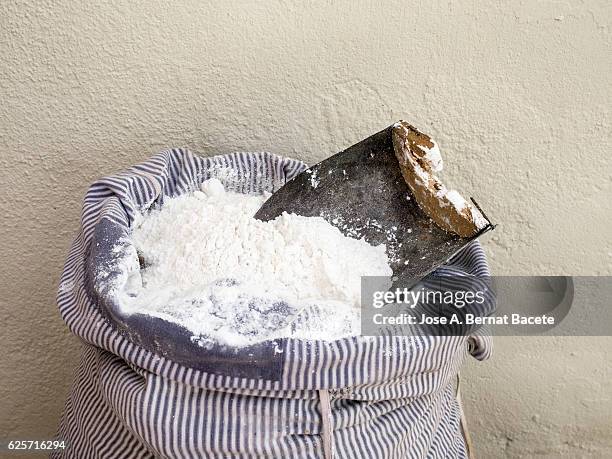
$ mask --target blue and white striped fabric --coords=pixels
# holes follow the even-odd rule
[[[100,264],[105,264],[110,276],[119,275],[111,246],[124,239],[137,212],[162,203],[164,198],[187,192],[211,176],[217,176],[230,188],[244,193],[275,189],[304,169],[304,163],[266,153],[243,153],[203,158],[181,149],[167,150],[122,173],[101,179],[92,185],[85,198],[80,229],[67,258],[57,298],[61,314],[71,331],[86,343],[57,435],[68,443],[68,449],[51,455],[56,458],[332,458],[379,458],[466,457],[466,449],[460,426],[460,407],[455,397],[454,382],[462,362],[469,353],[482,360],[490,355],[490,340],[486,336],[353,337],[330,342],[285,339],[238,351],[223,349],[204,350],[193,343],[181,327],[138,315],[125,317],[97,283],[93,271]],[[484,277],[490,275],[481,246],[475,241],[452,259],[446,267],[468,274]]]

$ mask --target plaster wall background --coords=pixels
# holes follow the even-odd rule
[[[94,179],[136,163],[167,146],[184,146],[205,155],[242,150],[266,150],[314,163],[403,117],[430,134],[440,143],[446,160],[445,178],[478,201],[501,226],[483,240],[495,274],[612,275],[612,178],[611,139],[612,4],[606,0],[564,1],[386,1],[318,1],[214,2],[209,0],[76,2],[67,0],[7,1],[0,2],[0,173],[2,182],[1,295],[0,438],[45,438],[54,434],[79,352],[79,344],[60,320],[54,301],[60,271],[78,220],[83,193]],[[610,457],[612,453],[612,376],[609,338],[499,338],[492,361],[468,364],[463,376],[466,408],[478,457]]]

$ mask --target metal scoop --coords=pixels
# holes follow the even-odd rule
[[[271,220],[284,212],[307,216],[320,216],[339,229],[345,235],[356,238],[363,238],[372,245],[386,244],[395,283],[404,286],[412,286],[451,257],[463,247],[494,227],[487,218],[488,224],[471,237],[460,237],[439,228],[418,205],[401,172],[392,141],[392,125],[341,152],[326,159],[296,176],[275,192],[256,213],[255,218],[265,221]]]

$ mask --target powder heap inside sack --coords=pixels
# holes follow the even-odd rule
[[[266,199],[267,195],[247,195],[226,191],[218,179],[210,179],[202,184],[201,190],[175,198],[167,199],[161,209],[144,214],[135,222],[131,239],[146,266],[133,276],[120,301],[128,311],[149,314],[180,324],[193,333],[193,341],[205,347],[214,343],[241,346],[282,337],[330,340],[359,333],[361,276],[391,276],[385,245],[371,246],[364,240],[347,237],[321,217],[306,217],[285,213],[270,222],[257,221],[253,216]]]

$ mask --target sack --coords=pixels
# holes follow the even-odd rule
[[[73,243],[63,271],[57,299],[61,314],[71,331],[86,343],[59,428],[58,438],[66,441],[68,449],[51,454],[56,458],[226,458],[230,457],[303,458],[349,458],[466,457],[465,443],[460,428],[460,407],[455,397],[454,380],[468,351],[481,360],[490,353],[490,338],[481,336],[352,337],[331,342],[282,339],[239,349],[230,349],[220,346],[204,349],[191,340],[190,334],[178,325],[141,314],[126,315],[106,291],[98,273],[105,272],[105,280],[122,281],[124,274],[113,246],[127,237],[136,213],[162,203],[165,198],[190,191],[212,176],[220,178],[229,189],[241,192],[273,191],[306,167],[302,162],[265,153],[243,153],[203,158],[181,149],[167,150],[122,173],[101,179],[92,185],[85,198],[80,230]],[[455,256],[444,269],[473,275],[489,275],[485,257],[477,241]]]

